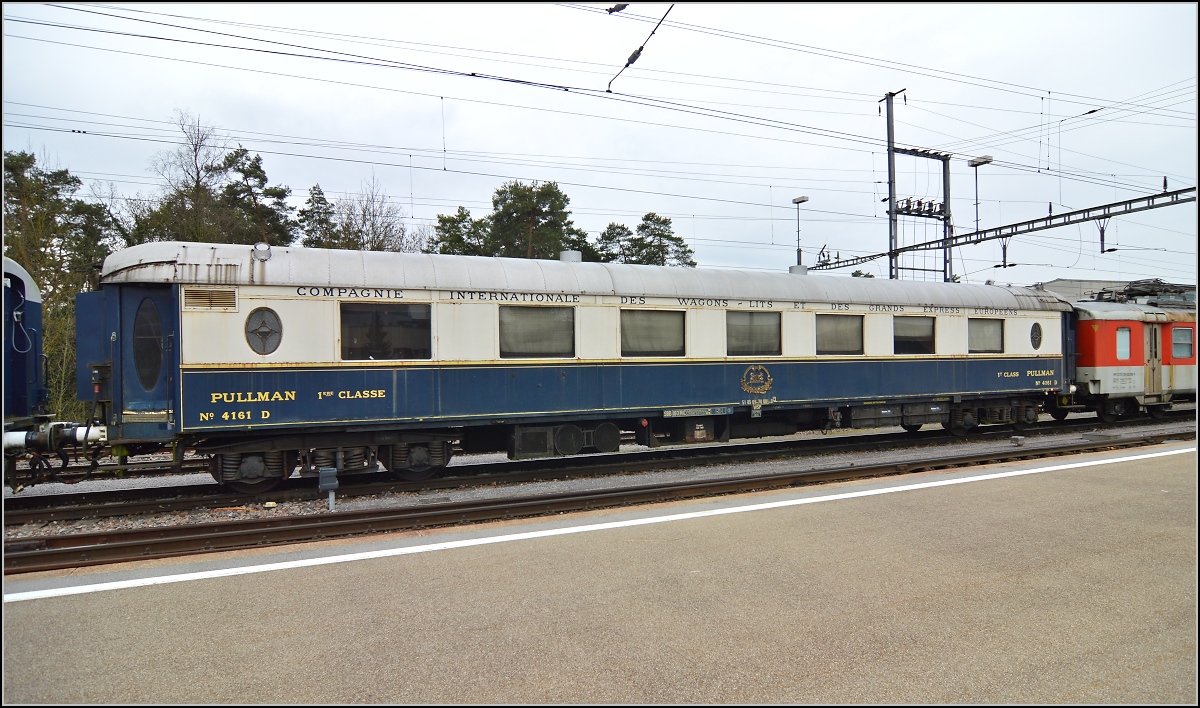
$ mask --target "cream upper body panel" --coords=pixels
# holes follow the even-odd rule
[[[816,357],[814,327],[818,317],[829,314],[862,316],[862,357],[893,356],[893,317],[904,316],[933,317],[937,356],[967,356],[967,321],[972,318],[1003,319],[1004,355],[1060,356],[1061,313],[1070,306],[1050,293],[1023,288],[937,283],[918,283],[815,275],[510,259],[273,247],[267,255],[246,246],[157,242],[120,251],[104,262],[104,283],[172,282],[181,289],[181,352],[183,365],[340,365],[339,302],[420,304],[429,308],[432,361],[493,361],[499,358],[498,311],[506,305],[575,307],[575,360],[621,359],[620,309],[661,309],[685,312],[686,358],[717,359],[726,357],[726,311],[779,312],[781,357]],[[253,353],[242,328],[250,311],[269,306],[277,312],[284,330],[279,348],[267,354]],[[1038,347],[1033,347],[1030,332],[1035,322],[1044,334]]]

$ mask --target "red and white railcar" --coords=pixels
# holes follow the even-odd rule
[[[1123,302],[1076,302],[1074,306],[1076,311],[1075,332],[1077,357],[1075,363],[1076,399],[1094,409],[1103,421],[1112,422],[1119,416],[1144,410],[1153,417],[1160,417],[1173,402],[1196,399],[1196,311],[1191,308],[1166,308]]]

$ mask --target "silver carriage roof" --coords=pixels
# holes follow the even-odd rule
[[[43,301],[40,290],[26,269],[6,255],[3,259],[3,269],[5,274],[12,273],[21,279],[25,286],[24,299],[29,302],[40,303]]]
[[[115,253],[106,258],[101,275],[102,283],[145,282],[214,285],[322,286],[430,290],[531,292],[711,299],[752,299],[781,301],[873,303],[1004,309],[1067,311],[1071,305],[1055,294],[1030,288],[949,283],[917,282],[705,268],[693,268],[483,257],[276,247],[254,253],[255,247],[225,244],[162,242],[139,245]]]
[[[1178,308],[1166,309],[1142,304],[1098,301],[1079,301],[1073,304],[1080,320],[1109,320],[1163,322],[1171,321],[1178,322],[1195,321],[1195,310]]]

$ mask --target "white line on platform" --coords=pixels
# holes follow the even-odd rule
[[[535,531],[317,558],[215,570],[15,593],[3,595],[5,603],[198,580],[317,566],[468,547],[662,523],[872,496],[1087,467],[1143,460],[1191,452],[1198,448],[1194,447],[1108,459],[1072,463],[891,487],[685,513]]]

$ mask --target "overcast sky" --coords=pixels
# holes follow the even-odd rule
[[[670,216],[702,266],[784,271],[796,259],[797,195],[810,198],[799,209],[801,247],[810,266],[823,246],[845,259],[888,249],[886,127],[879,103],[885,93],[906,90],[895,99],[895,136],[899,146],[951,152],[953,223],[957,234],[975,230],[975,173],[966,160],[989,154],[995,161],[978,169],[979,222],[982,229],[1135,198],[1197,184],[1197,4],[867,5],[632,4],[612,15],[601,5],[242,5],[36,5],[4,4],[3,149],[35,151],[47,164],[114,187],[125,197],[149,196],[161,188],[151,158],[178,140],[172,116],[184,110],[261,156],[271,183],[287,184],[298,207],[316,183],[333,199],[358,190],[373,174],[413,222],[427,224],[463,205],[483,217],[495,188],[508,179],[556,181],[569,197],[575,224],[595,236],[612,221],[634,228],[647,211]],[[1102,256],[1094,222],[1013,238],[1003,270],[999,241],[956,249],[953,269],[972,282],[1032,283],[1057,278],[1196,281],[1196,203],[1112,218]],[[897,196],[942,202],[941,162],[898,155]],[[902,244],[938,238],[942,226],[932,219],[901,219]],[[940,270],[939,253],[904,263]],[[887,258],[859,267],[886,278]],[[634,51],[644,44],[640,57],[606,88]],[[940,274],[910,271],[904,277],[940,279]]]

